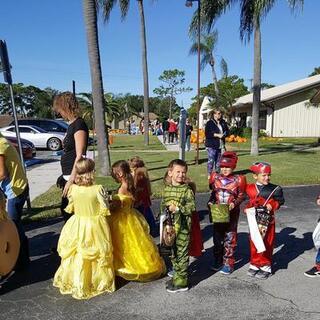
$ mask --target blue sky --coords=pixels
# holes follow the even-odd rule
[[[0,39],[6,40],[9,51],[14,81],[37,86],[41,88],[50,87],[63,91],[71,89],[71,81],[75,79],[77,92],[91,92],[91,83],[88,63],[86,37],[82,12],[82,0],[34,0],[24,1],[12,0],[1,3],[2,14],[0,21]],[[279,0],[262,24],[262,81],[277,85],[306,77],[316,66],[320,66],[320,43],[318,39],[318,14],[320,10],[320,0],[306,0],[303,11],[292,14],[285,0]],[[197,77],[196,56],[189,56],[188,52],[191,44],[187,32],[191,17],[196,6],[189,8],[185,7],[185,0],[144,0],[147,31],[150,95],[159,84],[158,77],[164,70],[177,68],[186,72],[186,85],[193,88],[193,92],[183,94],[177,97],[177,102],[188,108],[192,97],[196,95]],[[132,0],[129,13],[125,21],[121,22],[118,7],[112,14],[109,24],[99,23],[101,56],[105,92],[143,94],[141,63],[140,28],[138,10],[136,1]],[[221,56],[227,61],[230,75],[235,74],[245,79],[248,87],[253,71],[253,43],[245,44],[239,40],[239,8],[235,7],[215,23],[219,33],[219,41],[216,52],[218,60]],[[201,74],[201,86],[211,83],[211,72],[208,66]],[[221,72],[217,66],[218,77]]]

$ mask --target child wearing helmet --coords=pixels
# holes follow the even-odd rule
[[[212,190],[208,205],[212,214],[213,227],[214,259],[212,270],[217,271],[223,274],[228,275],[232,273],[234,269],[234,265],[235,261],[234,254],[237,243],[237,229],[241,202],[243,202],[245,194],[246,181],[245,176],[240,175],[236,175],[232,172],[236,167],[238,158],[236,152],[224,152],[220,160],[220,173],[213,172],[210,177],[209,181],[209,185]],[[228,221],[221,222],[214,219],[214,209],[218,209],[224,206],[228,212]]]
[[[246,207],[245,212],[247,208],[255,208],[256,214],[256,219],[265,249],[265,250],[259,253],[250,236],[250,267],[246,275],[260,279],[266,279],[271,275],[272,257],[274,247],[275,235],[275,212],[285,202],[282,189],[280,186],[270,183],[271,171],[271,164],[264,162],[255,162],[249,168],[253,175],[255,182],[247,185],[246,192],[249,198],[249,201]],[[261,224],[260,222],[261,218],[258,217],[263,217]]]

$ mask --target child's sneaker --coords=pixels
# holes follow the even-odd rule
[[[256,274],[255,277],[256,278],[263,280],[264,280],[270,277],[271,276],[271,272],[265,271],[260,269]]]
[[[210,266],[210,270],[214,271],[218,271],[222,268],[223,264],[216,261],[215,261],[211,267]]]
[[[176,286],[172,283],[170,284],[168,284],[167,288],[166,286],[166,291],[171,293],[184,292],[189,290],[188,286],[184,287]]]
[[[171,270],[167,272],[167,276],[171,278],[173,278],[174,274],[174,270]]]
[[[231,268],[231,267],[227,265],[223,265],[223,266],[219,272],[220,273],[224,274],[225,275],[229,275],[233,272],[233,268]]]
[[[309,270],[305,272],[304,273],[305,276],[310,277],[319,277],[320,275],[320,270],[318,270],[318,268],[314,266],[314,267]]]
[[[259,271],[259,269],[255,269],[249,268],[247,272],[247,275],[251,277],[255,277],[256,275]]]

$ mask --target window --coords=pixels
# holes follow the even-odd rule
[[[259,129],[263,129],[264,130],[266,129],[267,115],[267,110],[262,110],[264,111],[260,111],[259,116]]]
[[[15,132],[15,127],[10,127],[12,128],[9,128],[5,131]]]
[[[19,125],[19,131],[22,133],[36,133],[32,128],[26,127],[20,127]]]
[[[66,130],[61,126],[57,123],[49,121],[45,121],[41,124],[41,128],[43,128],[45,130],[51,132],[49,131],[58,132],[65,132]]]
[[[247,127],[247,113],[239,113],[238,116],[239,121],[238,123],[238,127],[243,128]]]

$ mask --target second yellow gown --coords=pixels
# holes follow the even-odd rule
[[[133,208],[133,201],[132,197],[127,195],[118,194],[113,197],[113,201],[117,202],[118,205],[114,207],[109,218],[109,223],[111,232],[114,251],[114,267],[116,275],[130,281],[150,281],[158,278],[165,273],[166,269],[163,259],[160,256],[157,247],[149,233],[149,226],[144,217],[138,211]]]

